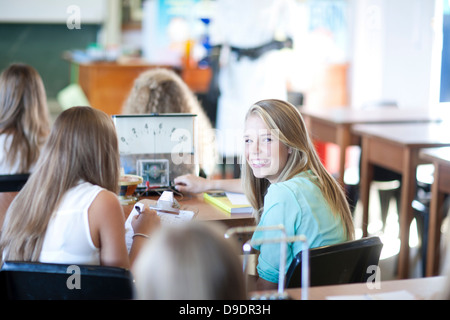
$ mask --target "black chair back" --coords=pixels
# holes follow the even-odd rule
[[[15,192],[20,191],[23,186],[24,186],[28,179],[30,174],[26,173],[27,174],[18,174],[4,175],[0,175],[0,192]]]
[[[0,272],[1,298],[11,300],[124,300],[133,298],[134,290],[133,278],[129,270],[115,267],[83,265],[56,264],[29,262],[17,262],[5,261]]]
[[[373,277],[375,270],[368,270],[369,266],[378,266],[381,250],[383,245],[379,237],[369,237],[337,244],[315,248],[309,250],[310,286],[332,285],[350,283],[366,282],[371,275]],[[286,274],[286,288],[290,288],[301,287],[301,272],[302,256],[300,251],[294,258]]]

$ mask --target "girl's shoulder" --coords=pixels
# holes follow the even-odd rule
[[[271,184],[269,187],[269,191],[277,192],[281,192],[286,189],[293,191],[303,190],[304,188],[308,189],[316,187],[315,180],[317,179],[311,171],[306,171],[298,174],[292,178],[288,180]]]
[[[314,180],[316,179],[312,172],[303,172],[290,179],[282,182],[278,182],[270,185],[267,191],[265,199],[265,204],[285,202],[297,202],[301,201],[301,199],[318,198],[322,196],[320,189]]]

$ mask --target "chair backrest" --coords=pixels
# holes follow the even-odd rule
[[[372,270],[368,270],[368,266],[378,266],[381,250],[383,245],[379,237],[369,237],[337,244],[315,248],[309,250],[310,286],[330,285],[339,284],[365,282],[374,274]],[[294,258],[286,274],[286,288],[301,287],[301,272],[302,256],[300,251]]]
[[[0,271],[1,298],[12,300],[116,300],[133,299],[134,287],[132,275],[129,270],[115,267],[83,265],[56,264],[29,262],[17,262],[5,261]]]
[[[24,186],[28,179],[30,174],[26,173],[27,174],[16,174],[4,175],[0,175],[0,192],[13,192],[20,191],[23,186]]]

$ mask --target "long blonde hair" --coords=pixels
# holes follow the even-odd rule
[[[44,85],[40,76],[36,70],[32,67],[24,64],[12,64],[0,74],[0,133],[9,135],[13,138],[10,145],[5,145],[5,159],[6,163],[9,167],[13,167],[17,160],[19,162],[19,173],[28,173],[39,157],[40,150],[46,139],[50,131],[50,124]]]
[[[123,114],[140,114],[163,113],[189,113],[197,115],[199,136],[199,159],[201,167],[209,174],[213,172],[218,157],[216,148],[215,133],[209,119],[197,98],[187,85],[174,71],[164,68],[154,68],[141,73],[136,79],[132,88],[123,106],[122,111]]]
[[[29,180],[18,194],[8,209],[0,237],[0,250],[5,256],[5,260],[38,261],[49,220],[56,209],[65,193],[81,181],[85,181],[102,187],[113,192],[118,192],[120,167],[117,136],[112,119],[102,111],[89,107],[73,107],[62,112],[55,121],[50,135],[44,147],[36,165],[36,169],[30,176]]]
[[[311,170],[314,176],[312,180],[319,188],[334,214],[338,215],[342,219],[348,240],[354,238],[354,229],[349,206],[342,188],[328,172],[322,164],[316,152],[313,144],[309,136],[303,119],[299,111],[291,104],[285,101],[271,99],[257,102],[247,112],[246,119],[251,115],[258,115],[283,144],[292,149],[285,166],[278,178],[278,182],[289,180],[299,173]],[[247,162],[243,158],[242,173],[242,178],[244,190],[247,197],[255,210],[255,217],[258,221],[264,208],[264,197],[270,184],[269,180],[256,178]]]

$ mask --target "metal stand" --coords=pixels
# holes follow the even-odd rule
[[[274,294],[255,295],[251,299],[264,300],[270,300],[289,299],[289,297],[285,291],[285,269],[286,261],[287,243],[299,242],[299,241],[303,243],[302,257],[302,300],[308,300],[309,274],[309,249],[306,237],[302,235],[287,237],[284,226],[282,225],[275,226],[260,227],[256,226],[252,227],[237,227],[228,229],[225,235],[226,239],[237,233],[250,233],[250,232],[278,230],[283,233],[283,237],[277,238],[270,238],[258,240],[248,240],[243,246],[244,255],[243,272],[246,271],[248,256],[253,245],[258,245],[266,243],[280,243],[280,268],[278,286],[278,292]]]

